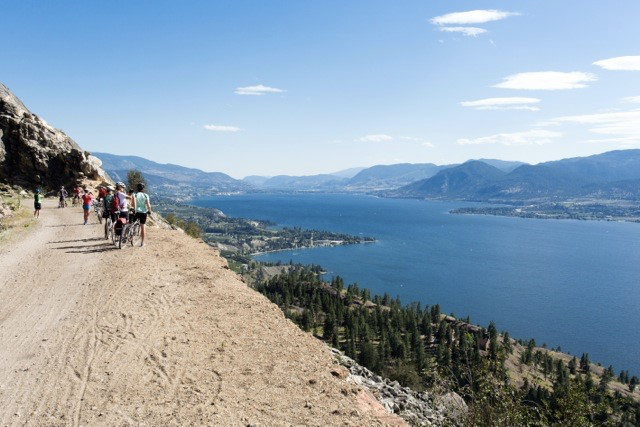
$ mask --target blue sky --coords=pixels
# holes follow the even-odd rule
[[[87,150],[139,156],[229,174],[233,176],[325,173],[353,167],[404,162],[454,163],[473,158],[495,158],[536,162],[640,146],[640,2],[634,0],[600,1],[414,1],[338,0],[143,2],[28,1],[0,0],[3,44],[0,60],[0,79],[35,113],[66,132]]]

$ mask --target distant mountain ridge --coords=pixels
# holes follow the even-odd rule
[[[388,195],[401,197],[436,198],[457,198],[486,201],[537,200],[564,199],[574,197],[586,197],[620,199],[632,199],[640,197],[640,172],[640,150],[619,150],[591,156],[566,159],[532,165],[524,164],[507,173],[500,171],[496,168],[490,169],[478,166],[477,162],[468,162],[455,168],[444,170],[432,177],[389,192]]]
[[[223,173],[217,172],[205,172],[199,169],[189,168],[173,164],[162,164],[137,156],[123,156],[104,153],[94,153],[102,162],[103,167],[113,179],[125,181],[129,170],[136,169],[143,173],[149,184],[156,193],[163,195],[178,195],[187,197],[191,195],[210,195],[222,193],[245,191],[250,190],[252,186],[244,182],[235,179]]]
[[[549,201],[580,197],[600,199],[640,199],[640,150],[620,150],[586,157],[571,158],[532,165],[520,162],[491,159],[470,160],[462,164],[438,165],[430,163],[410,164],[378,165],[360,170],[352,169],[333,174],[323,174],[303,176],[280,175],[271,177],[251,176],[238,180],[219,172],[204,172],[200,170],[171,164],[162,164],[135,156],[120,156],[104,153],[95,153],[103,162],[104,168],[114,179],[124,180],[129,169],[139,169],[158,193],[166,195],[192,197],[237,192],[340,192],[367,193],[390,197],[426,198],[435,199],[457,199],[500,202]]]

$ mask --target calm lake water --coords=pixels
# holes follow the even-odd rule
[[[320,248],[272,253],[259,256],[258,260],[321,264],[331,274],[339,274],[349,283],[356,282],[374,293],[399,295],[404,302],[417,301],[430,305],[439,303],[443,311],[462,317],[470,315],[472,322],[486,326],[493,319],[500,330],[508,330],[513,337],[529,339],[576,354],[589,353],[592,360],[606,365],[613,364],[616,370],[627,369],[636,374],[640,372],[640,224],[560,220],[544,220],[447,214],[452,208],[472,205],[466,203],[387,199],[366,196],[314,194],[306,195],[259,195],[221,196],[195,202],[199,206],[217,207],[230,216],[270,220],[281,226],[295,226],[376,237],[377,243],[331,248]]]

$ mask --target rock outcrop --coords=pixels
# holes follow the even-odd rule
[[[351,382],[363,387],[371,393],[385,409],[388,413],[398,415],[410,425],[415,426],[455,426],[463,424],[467,411],[467,406],[463,399],[456,393],[450,392],[442,396],[434,396],[427,392],[417,392],[407,387],[403,387],[397,382],[377,375],[368,369],[362,366],[336,349],[330,348],[331,351],[337,359],[338,363],[348,370],[344,375]],[[333,374],[339,377],[343,376],[337,369]]]
[[[45,189],[54,190],[63,185],[69,187],[80,184],[88,185],[110,180],[101,166],[101,161],[84,150],[62,131],[54,128],[29,110],[7,87],[0,83],[0,181],[25,188],[32,188],[38,186]]]

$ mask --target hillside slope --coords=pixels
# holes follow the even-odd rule
[[[199,169],[189,168],[173,164],[162,164],[137,156],[123,156],[97,152],[93,154],[101,160],[104,168],[115,180],[127,181],[127,171],[134,169],[141,171],[156,194],[163,195],[170,195],[191,196],[195,194],[204,195],[216,194],[222,192],[229,192],[244,191],[250,189],[251,185],[235,179],[221,172],[205,172]]]
[[[56,209],[54,200],[47,200],[38,223],[29,231],[0,245],[0,354],[0,425],[213,425],[236,426],[259,425],[378,425],[382,423],[362,406],[355,387],[331,374],[336,364],[324,345],[285,319],[280,309],[241,282],[212,248],[178,231],[151,228],[147,247],[117,250],[100,237],[102,229],[97,223],[81,226],[81,212],[78,208]]]

